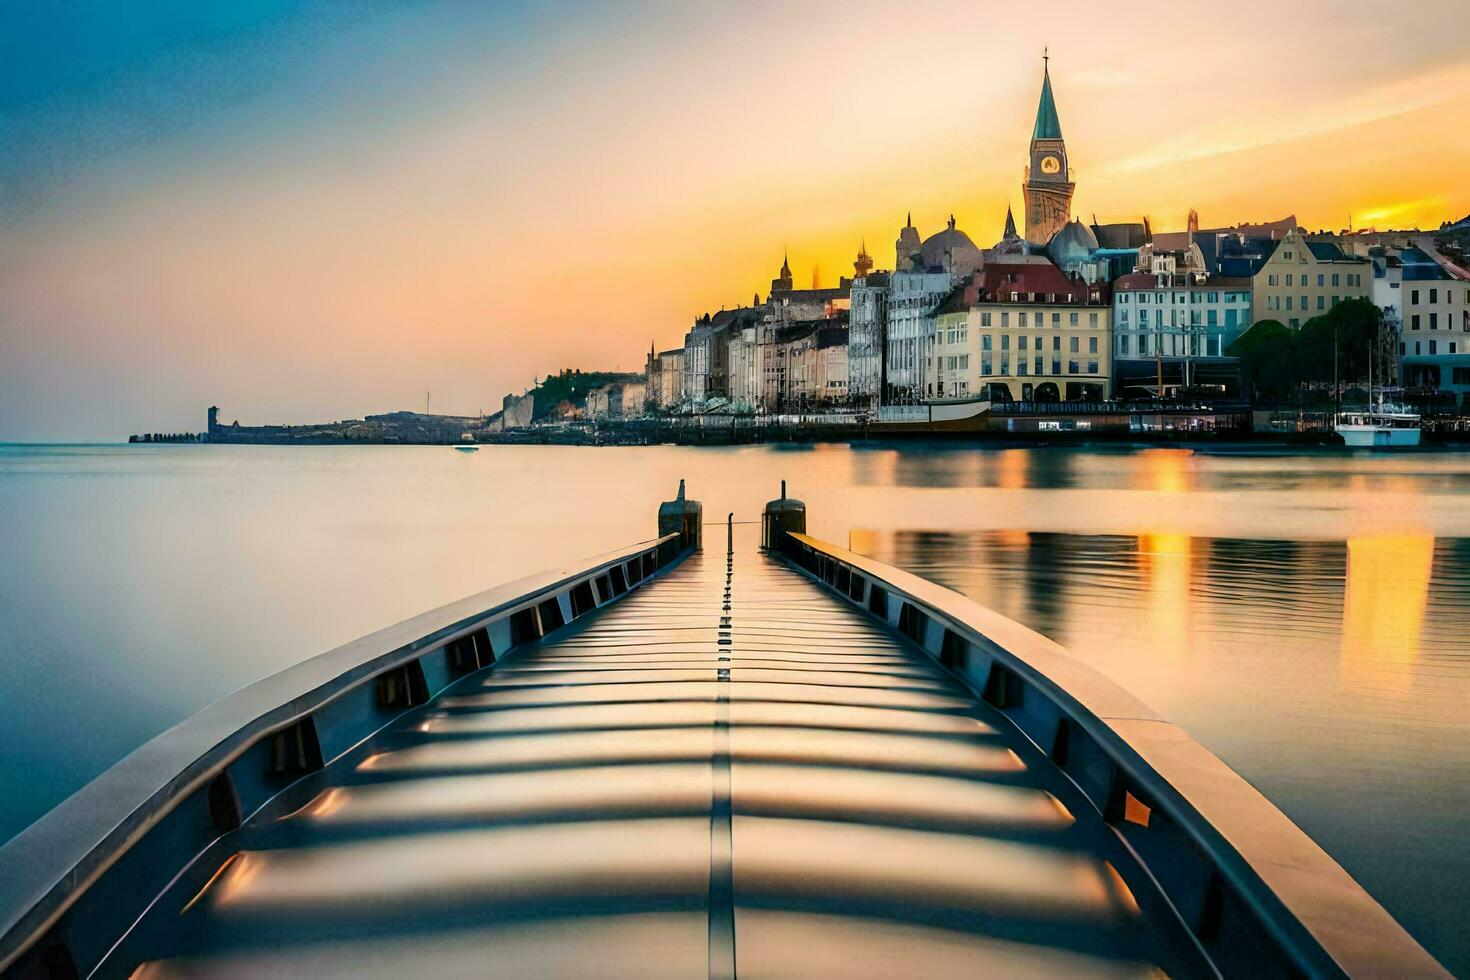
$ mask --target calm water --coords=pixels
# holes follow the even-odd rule
[[[715,449],[496,447],[471,455],[431,448],[0,447],[0,841],[137,745],[217,697],[300,659],[443,602],[570,559],[652,536],[656,505],[685,477],[710,518],[754,518],[784,476],[809,506],[811,531],[950,585],[1060,641],[1202,740],[1299,822],[1454,970],[1470,973],[1470,940],[1462,929],[1470,879],[1470,456],[1429,453],[1390,457],[1194,454],[1181,450],[1112,451],[761,447]]]

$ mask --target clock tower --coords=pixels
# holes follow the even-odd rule
[[[1049,77],[1049,58],[1044,54],[1043,84],[1030,146],[1030,162],[1025,171],[1023,190],[1025,205],[1025,239],[1033,243],[1045,245],[1055,233],[1069,223],[1071,218],[1070,204],[1075,185],[1071,180],[1063,138]]]

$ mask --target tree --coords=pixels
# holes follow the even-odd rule
[[[1343,382],[1366,379],[1373,346],[1379,337],[1383,319],[1382,309],[1366,299],[1348,299],[1336,305],[1329,311],[1308,321],[1301,329],[1298,347],[1298,368],[1302,380],[1329,382],[1336,376]],[[1334,373],[1334,348],[1337,356],[1337,367]]]
[[[1288,399],[1300,380],[1295,366],[1298,336],[1278,320],[1267,319],[1256,322],[1227,349],[1226,354],[1240,358],[1242,383],[1255,401],[1284,401]]]

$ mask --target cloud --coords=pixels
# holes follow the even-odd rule
[[[1142,153],[1124,158],[1100,169],[1099,177],[1132,174],[1192,161],[1257,150],[1370,125],[1465,98],[1470,91],[1470,61],[1463,61],[1345,95],[1309,112],[1301,111],[1290,125],[1283,126],[1280,114],[1269,113],[1242,133],[1215,134],[1199,129],[1181,134]]]

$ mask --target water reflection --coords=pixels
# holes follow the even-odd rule
[[[950,586],[1064,644],[1211,747],[1294,818],[1451,965],[1465,960],[1470,946],[1438,896],[1465,894],[1470,849],[1462,829],[1470,804],[1470,657],[1464,637],[1470,632],[1470,539],[1417,534],[1365,535],[1336,541],[1200,537],[1172,531],[1109,536],[1010,531],[882,532],[853,535],[865,552]],[[1179,485],[1171,461],[1149,463],[1139,489]]]
[[[1433,564],[1434,538],[1423,536],[1356,537],[1347,541],[1348,563],[1342,638],[1342,677],[1346,686],[1406,694],[1412,687]]]

